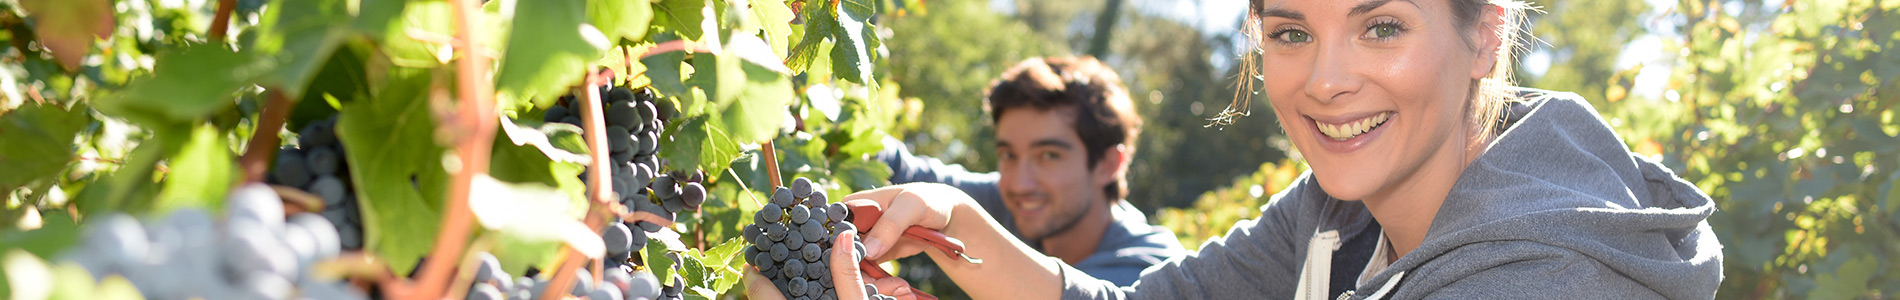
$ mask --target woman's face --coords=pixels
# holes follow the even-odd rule
[[[1489,44],[1474,26],[1459,26],[1446,0],[1380,0],[1358,1],[1302,0],[1265,0],[1260,18],[1263,84],[1274,111],[1292,141],[1310,165],[1323,189],[1336,199],[1351,200],[1389,197],[1406,189],[1394,187],[1415,181],[1420,167],[1454,161],[1462,167],[1469,134],[1467,116],[1474,80],[1486,76],[1495,58],[1472,46]]]

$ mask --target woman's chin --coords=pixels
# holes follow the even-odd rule
[[[1378,177],[1369,172],[1324,172],[1320,170],[1315,170],[1315,175],[1321,188],[1331,197],[1342,200],[1351,201],[1358,201],[1365,198],[1377,190]],[[1333,173],[1330,177],[1328,173]]]

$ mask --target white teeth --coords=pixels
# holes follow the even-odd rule
[[[1383,124],[1389,117],[1390,112],[1383,112],[1370,117],[1357,120],[1343,124],[1331,124],[1316,122],[1315,123],[1320,131],[1329,138],[1339,141],[1347,140],[1370,131]]]

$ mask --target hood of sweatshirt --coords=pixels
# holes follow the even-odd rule
[[[1365,297],[1385,287],[1394,299],[1435,298],[1485,298],[1488,290],[1572,284],[1554,290],[1577,290],[1579,286],[1623,291],[1605,295],[1659,296],[1671,299],[1712,299],[1722,277],[1721,246],[1705,220],[1717,210],[1707,195],[1666,168],[1631,151],[1589,103],[1572,93],[1525,91],[1525,100],[1508,106],[1505,130],[1459,177],[1433,221],[1423,244],[1362,284],[1356,296]],[[1548,281],[1557,278],[1576,283],[1524,282],[1516,281]],[[1582,295],[1551,295],[1557,299]]]

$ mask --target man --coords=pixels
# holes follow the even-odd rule
[[[886,150],[876,155],[893,169],[892,183],[933,182],[955,186],[971,196],[1006,229],[1042,253],[1056,257],[1091,275],[1124,286],[1132,284],[1143,269],[1186,252],[1174,235],[1163,227],[1148,225],[1143,213],[1121,198],[1127,193],[1125,175],[1134,151],[1141,122],[1117,74],[1093,58],[1032,58],[1014,66],[992,84],[985,101],[996,129],[997,173],[973,173],[958,165],[947,165],[936,159],[915,157],[896,139],[885,140]]]

